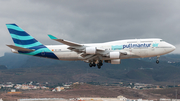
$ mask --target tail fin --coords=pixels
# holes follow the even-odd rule
[[[45,46],[39,42],[34,38],[27,33],[22,29],[15,24],[6,24],[7,27],[13,40],[15,44],[15,46],[13,45],[6,45],[9,47],[15,50],[14,52],[17,53],[21,54],[30,55],[44,57],[56,59],[58,59],[58,57],[49,49]]]
[[[22,29],[15,24],[6,24],[6,25],[13,40],[15,44],[15,46],[21,47],[24,48],[29,48],[44,45],[39,42],[34,38],[27,33]]]

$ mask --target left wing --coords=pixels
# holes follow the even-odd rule
[[[88,61],[88,59],[93,60],[93,59],[98,57],[99,56],[104,55],[104,54],[108,52],[104,49],[102,48],[96,48],[97,52],[96,53],[98,54],[95,54],[91,55],[93,54],[88,54],[85,52],[87,47],[91,47],[89,46],[87,46],[77,43],[65,40],[56,38],[55,36],[49,35],[48,35],[51,39],[59,42],[69,46],[68,48],[69,50],[74,51],[78,53],[81,53],[81,56],[87,59]]]
[[[77,49],[81,49],[87,47],[89,47],[78,43],[73,42],[61,39],[57,39],[57,38],[51,35],[48,35],[50,38],[54,40],[69,46],[71,46],[67,48],[71,50],[75,48]],[[105,49],[101,48],[97,48],[98,51],[105,51]]]
[[[65,40],[61,39],[57,39],[57,38],[51,35],[48,35],[50,38],[61,43],[65,44],[69,46],[77,46],[82,47],[83,45],[73,42],[72,42]]]
[[[110,57],[110,52],[112,52],[112,50],[108,50],[101,48],[88,46],[73,42],[61,39],[59,39],[51,35],[48,35],[50,38],[54,40],[69,46],[68,48],[69,50],[77,52],[78,54],[82,54],[81,55],[87,62],[95,60],[102,60],[102,57]],[[130,52],[124,50],[120,50],[120,54],[126,55],[129,54],[134,55],[132,54],[134,53]],[[93,50],[93,49],[97,51],[94,53],[88,53],[87,51],[88,49]]]

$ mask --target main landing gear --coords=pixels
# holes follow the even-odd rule
[[[93,63],[89,63],[89,66],[92,67],[92,66],[95,67],[96,65],[94,62]]]
[[[100,69],[103,64],[101,60],[100,60],[98,64],[97,63],[98,69]]]
[[[98,69],[100,69],[103,64],[101,60],[99,60],[97,64]],[[89,65],[91,67],[95,67],[96,66],[95,62],[90,62]]]
[[[157,56],[157,58],[156,63],[159,64],[159,57],[161,56]]]

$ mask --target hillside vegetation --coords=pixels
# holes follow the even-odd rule
[[[46,82],[57,83],[74,82],[78,81],[81,82],[94,82],[105,83],[128,82],[135,82],[146,83],[168,85],[174,84],[174,81],[176,84],[180,83],[180,78],[179,80],[180,74],[180,64],[179,59],[180,61],[180,55],[170,55],[162,56],[160,59],[160,63],[158,64],[155,63],[155,58],[135,59],[126,59],[121,61],[121,64],[117,65],[107,64],[109,63],[104,63],[103,67],[101,69],[95,68],[90,68],[87,63],[86,63],[82,61],[61,61],[55,60],[36,57],[21,55],[9,53],[7,53],[2,57],[0,57],[0,65],[5,65],[9,69],[0,69],[0,81],[3,82],[7,82],[11,81],[12,82],[19,83],[31,81]],[[168,63],[168,61],[172,61],[170,62],[176,61],[176,63]]]

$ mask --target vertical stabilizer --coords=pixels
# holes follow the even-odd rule
[[[6,24],[7,27],[12,38],[14,42],[15,46],[26,48],[31,48],[32,47],[44,45],[39,42],[34,38],[27,33],[22,29],[15,24]]]
[[[44,57],[56,59],[58,59],[56,55],[50,50],[45,46],[30,35],[27,33],[25,31],[15,24],[6,24],[7,28],[8,29],[11,36],[14,42],[15,46],[11,45],[9,45],[7,46],[15,50],[19,53],[21,54],[30,55]]]

